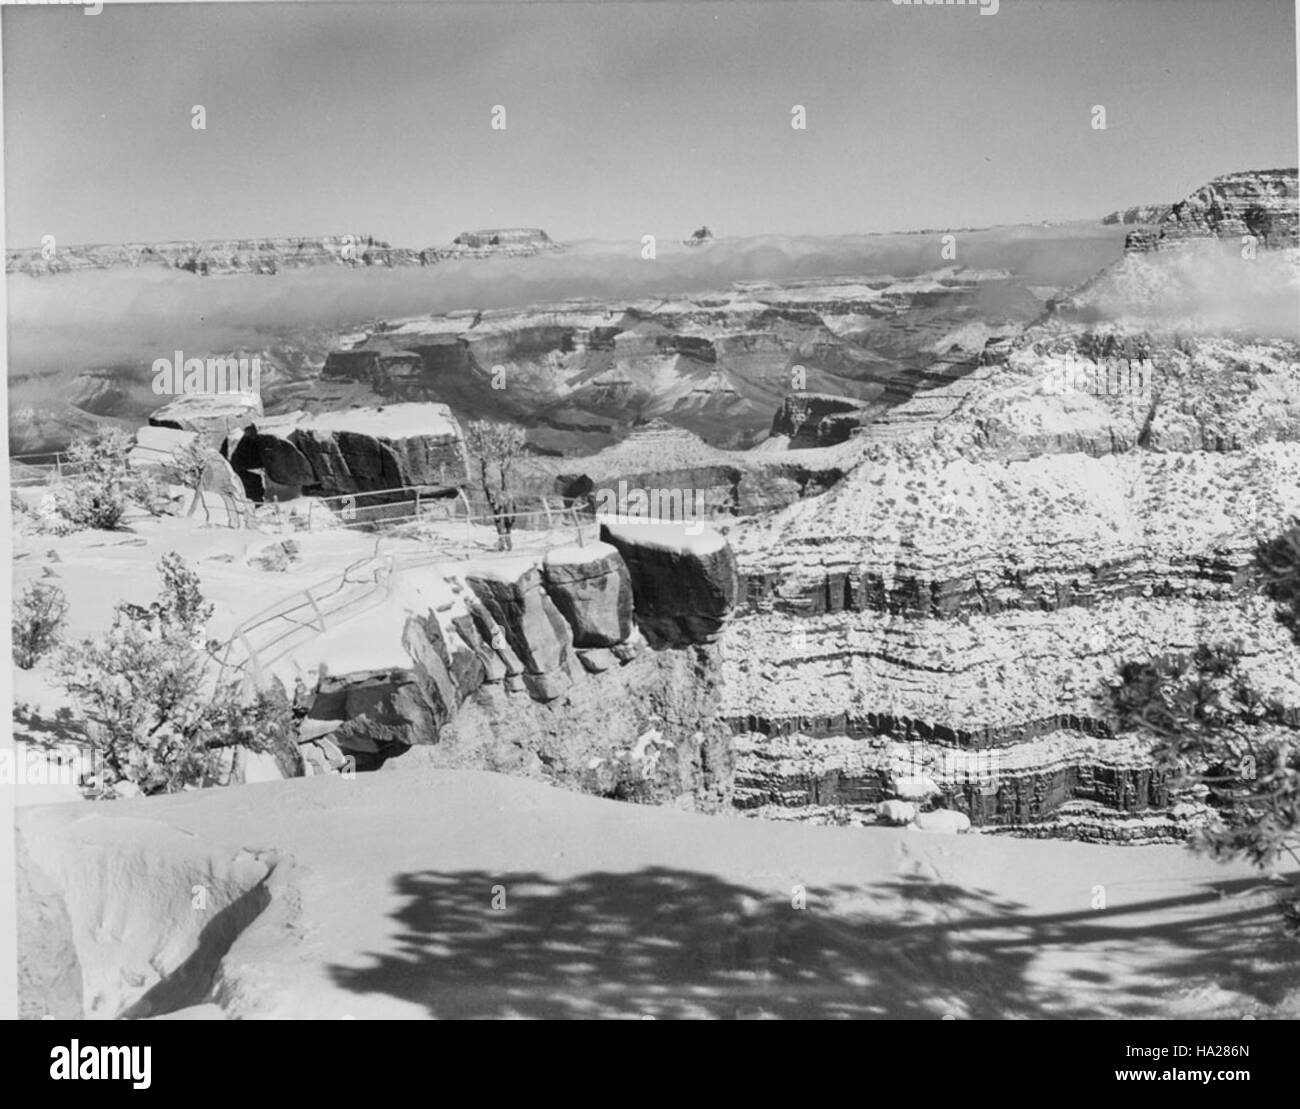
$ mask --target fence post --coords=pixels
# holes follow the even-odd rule
[[[414,520],[418,523],[420,518],[421,504],[421,492],[420,487],[417,486],[415,491],[414,512]]]
[[[261,688],[261,668],[257,653],[244,632],[240,630],[238,636],[246,651],[255,687]]]
[[[318,622],[320,632],[326,631],[325,619],[321,610],[309,587],[303,589],[303,592],[310,603],[316,615]]]

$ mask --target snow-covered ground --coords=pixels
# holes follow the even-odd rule
[[[21,811],[18,827],[42,888],[65,896],[88,1008],[109,1017],[149,995],[133,1013],[193,1017],[420,1018],[483,1017],[762,1017],[1015,1018],[1300,1016],[1300,975],[1295,942],[1283,939],[1262,878],[1244,867],[1222,866],[1175,847],[1121,848],[879,828],[825,828],[706,816],[612,802],[486,772],[437,770],[415,765],[349,779],[320,777],[129,801],[42,806]],[[217,969],[213,995],[189,971],[170,976],[196,946],[212,948],[217,914],[230,932],[242,927]],[[36,967],[67,965],[72,954],[54,927],[22,953]]]

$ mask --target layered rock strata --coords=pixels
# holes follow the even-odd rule
[[[736,735],[736,803],[749,813],[788,819],[871,821],[879,801],[901,795],[900,782],[925,782],[930,803],[960,810],[987,828],[1133,842],[1180,838],[1204,809],[1152,770],[1149,737],[1119,731],[1109,694],[1125,662],[1190,654],[1200,644],[1239,646],[1250,683],[1271,705],[1271,729],[1300,721],[1300,654],[1257,579],[1255,550],[1300,519],[1300,342],[1272,336],[1249,314],[1226,324],[1213,310],[1228,303],[1216,267],[1225,265],[1232,285],[1260,285],[1274,298],[1295,300],[1300,286],[1292,251],[1261,252],[1258,268],[1235,252],[1207,267],[1189,251],[1132,253],[1073,296],[1076,313],[1055,313],[1017,337],[998,337],[983,366],[879,416],[862,431],[862,459],[832,490],[729,530],[742,582],[741,615],[727,625],[723,713]],[[1150,374],[1124,378],[1124,390],[1088,392],[1055,389],[1064,362],[1144,362]],[[1123,319],[1097,307],[1122,301],[1129,292]]]

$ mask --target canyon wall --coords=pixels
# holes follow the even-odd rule
[[[937,351],[958,351],[951,362],[964,368],[992,334],[1026,323],[1042,313],[1045,301],[1008,272],[951,266],[915,277],[738,283],[730,289],[685,295],[668,300],[578,301],[383,321],[341,342],[327,359],[320,383],[336,387],[348,381],[373,393],[373,404],[396,398],[445,402],[464,418],[510,419],[529,428],[530,440],[543,452],[590,455],[657,417],[719,448],[748,448],[768,436],[773,411],[792,390],[845,397],[848,404],[899,403],[925,384]],[[833,433],[795,446],[828,445],[851,431],[846,423]],[[302,404],[308,406],[311,390],[303,388]]]
[[[726,630],[722,714],[736,735],[735,803],[745,811],[777,819],[870,821],[875,804],[920,781],[937,804],[967,813],[975,824],[1027,834],[1143,841],[1182,838],[1203,807],[1152,770],[1150,737],[1121,731],[1109,694],[1125,662],[1189,654],[1200,644],[1239,645],[1250,682],[1270,700],[1271,728],[1300,719],[1300,653],[1260,587],[1255,550],[1300,519],[1300,341],[1271,334],[1247,314],[1224,320],[1224,282],[1293,303],[1300,294],[1300,257],[1295,250],[1262,251],[1257,261],[1234,250],[1196,269],[1175,250],[1135,251],[1020,335],[997,337],[975,369],[878,415],[860,431],[861,458],[831,490],[729,530],[742,581],[740,612]],[[1056,389],[1062,365],[1085,363],[1104,374],[1114,360],[1146,367],[1121,390],[1089,392]],[[1259,198],[1276,184],[1266,175],[1235,195]],[[1205,223],[1203,239],[1229,224]]]

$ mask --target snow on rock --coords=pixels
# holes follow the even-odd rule
[[[898,800],[888,800],[878,804],[877,813],[881,820],[889,824],[898,825],[905,825],[912,822],[917,816],[917,810],[915,805],[909,802]]]
[[[176,397],[166,405],[153,412],[149,419],[150,426],[188,431],[225,435],[235,429],[243,428],[263,414],[260,394],[236,392],[192,393]]]
[[[159,466],[169,463],[177,452],[200,441],[200,432],[173,427],[147,425],[136,430],[135,443],[128,453],[127,458],[130,465],[138,467]]]
[[[894,791],[902,801],[924,801],[940,792],[939,788],[933,780],[926,776],[902,776],[894,779]]]
[[[320,496],[346,495],[371,490],[388,490],[410,486],[442,486],[462,484],[466,479],[466,457],[460,428],[447,405],[430,403],[411,403],[372,408],[357,408],[309,415],[302,413],[257,421],[234,443],[230,461],[246,482],[256,487],[265,479],[291,489],[304,489]]]
[[[966,814],[954,810],[941,809],[917,814],[914,825],[920,830],[953,834],[969,831],[972,822]]]
[[[656,521],[648,524],[620,517],[601,517],[601,540],[617,549],[630,573],[637,624],[654,647],[709,642],[716,638],[736,604],[739,588],[735,559],[726,538],[713,529],[696,524]]]

